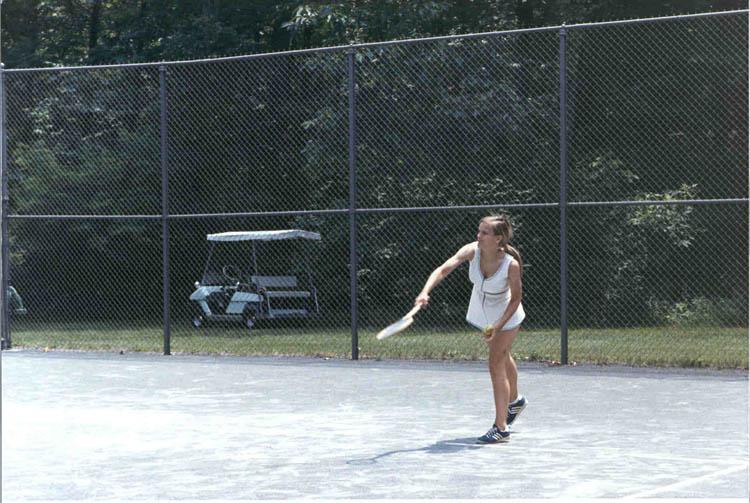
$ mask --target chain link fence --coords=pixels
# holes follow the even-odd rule
[[[505,211],[513,218],[516,245],[524,255],[524,328],[513,349],[518,358],[545,361],[748,367],[748,116],[747,11],[654,20],[549,28],[366,45],[206,61],[108,67],[3,71],[6,160],[4,165],[4,234],[6,346],[65,349],[351,357],[485,359],[485,342],[463,321],[471,287],[463,267],[441,283],[409,332],[379,343],[372,334],[408,311],[430,272],[465,244],[474,240],[478,221],[489,212]],[[308,230],[303,238],[270,240],[260,230]]]

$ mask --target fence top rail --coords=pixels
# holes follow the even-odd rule
[[[560,206],[560,202],[549,202],[547,203],[505,203],[474,205],[445,206],[362,208],[352,208],[305,210],[288,210],[255,212],[174,214],[149,214],[114,215],[94,214],[8,214],[7,219],[12,220],[155,220],[172,219],[234,218],[311,215],[343,215],[353,211],[359,214],[390,213],[411,213],[445,211],[505,209],[541,209],[556,208]],[[588,201],[566,202],[565,207],[589,207],[606,206],[610,207],[627,206],[683,206],[716,205],[750,205],[750,198],[729,198],[728,199],[652,200],[606,201]]]
[[[359,49],[387,47],[394,45],[411,45],[430,42],[452,40],[464,40],[495,36],[512,35],[537,32],[558,31],[563,28],[567,30],[609,27],[615,25],[631,25],[690,19],[748,14],[750,9],[734,10],[637,19],[575,24],[521,29],[506,30],[467,34],[419,38],[334,46],[326,47],[274,52],[238,56],[177,61],[104,65],[71,66],[35,68],[4,69],[4,65],[0,65],[5,73],[23,73],[98,70],[107,69],[146,68],[203,64],[212,64],[226,62],[313,54],[333,52],[342,52]]]

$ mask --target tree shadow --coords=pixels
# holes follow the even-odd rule
[[[467,450],[480,449],[486,444],[478,444],[475,437],[466,437],[447,440],[442,440],[428,446],[417,448],[393,450],[368,458],[363,458],[348,460],[346,464],[358,465],[375,464],[381,459],[401,453],[416,452],[425,452],[431,454],[449,454]]]

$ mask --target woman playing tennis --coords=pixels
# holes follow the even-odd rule
[[[425,285],[415,301],[415,305],[426,306],[429,302],[429,292],[463,262],[469,262],[469,279],[474,284],[466,317],[468,322],[484,332],[485,339],[489,347],[489,368],[495,405],[495,421],[487,433],[477,439],[481,443],[507,442],[510,437],[509,427],[527,405],[527,399],[518,395],[517,382],[517,367],[511,355],[511,348],[525,315],[521,302],[522,294],[522,260],[519,252],[509,244],[513,236],[512,226],[505,215],[490,215],[478,222],[477,241],[465,245],[454,255],[431,273]]]

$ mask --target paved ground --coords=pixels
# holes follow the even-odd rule
[[[2,491],[4,500],[55,499],[130,499],[439,498],[484,499],[509,498],[748,498],[748,374],[741,371],[655,370],[620,367],[557,367],[522,365],[521,388],[531,402],[515,426],[510,444],[477,447],[473,439],[491,426],[493,411],[489,379],[483,363],[345,361],[301,358],[248,358],[15,351],[2,352]]]

